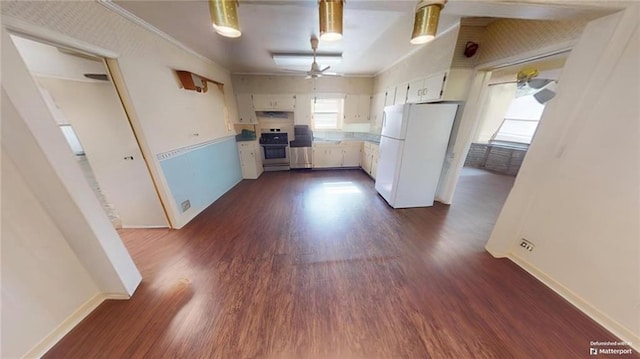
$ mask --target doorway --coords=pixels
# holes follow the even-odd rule
[[[514,65],[491,69],[488,83],[484,89],[485,93],[484,100],[480,107],[478,123],[465,161],[464,166],[515,177],[518,173],[531,143],[547,103],[553,99],[560,74],[569,52],[559,54]]]
[[[115,228],[143,228],[168,227],[168,220],[139,146],[115,87],[110,78],[104,59],[82,52],[54,46],[16,35],[10,35],[12,40],[40,90],[41,96],[70,146],[80,167],[106,214]]]

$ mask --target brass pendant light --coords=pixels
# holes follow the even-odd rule
[[[411,41],[410,39],[411,44],[424,44],[434,39],[436,34],[441,9],[444,7],[445,0],[421,0],[416,9],[413,31]]]
[[[236,38],[241,36],[238,16],[237,12],[238,0],[209,0],[211,18],[213,27],[217,33],[223,36],[231,38]]]
[[[327,41],[334,41],[342,39],[343,19],[343,0],[319,0],[320,40]]]

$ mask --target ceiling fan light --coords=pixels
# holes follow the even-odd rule
[[[343,0],[319,0],[319,5],[320,39],[324,41],[336,41],[342,39],[343,21]]]
[[[441,10],[444,5],[444,2],[422,1],[418,6],[415,15],[412,37],[410,41],[411,44],[423,44],[433,40],[435,37],[437,30],[440,13]]]
[[[217,33],[223,36],[231,38],[236,38],[241,36],[238,16],[237,12],[238,0],[209,0],[210,13],[213,27]]]

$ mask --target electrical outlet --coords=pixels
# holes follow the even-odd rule
[[[534,245],[534,244],[527,240],[523,238],[520,243],[520,247],[530,252],[532,252],[535,246]]]
[[[191,206],[190,201],[188,200],[186,200],[181,203],[182,211],[183,212],[187,211]]]

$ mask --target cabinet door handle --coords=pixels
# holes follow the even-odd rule
[[[428,92],[428,90],[429,89],[425,88],[423,90],[423,95],[426,96]]]
[[[419,97],[422,96],[422,89],[419,89],[417,92],[417,96]]]

